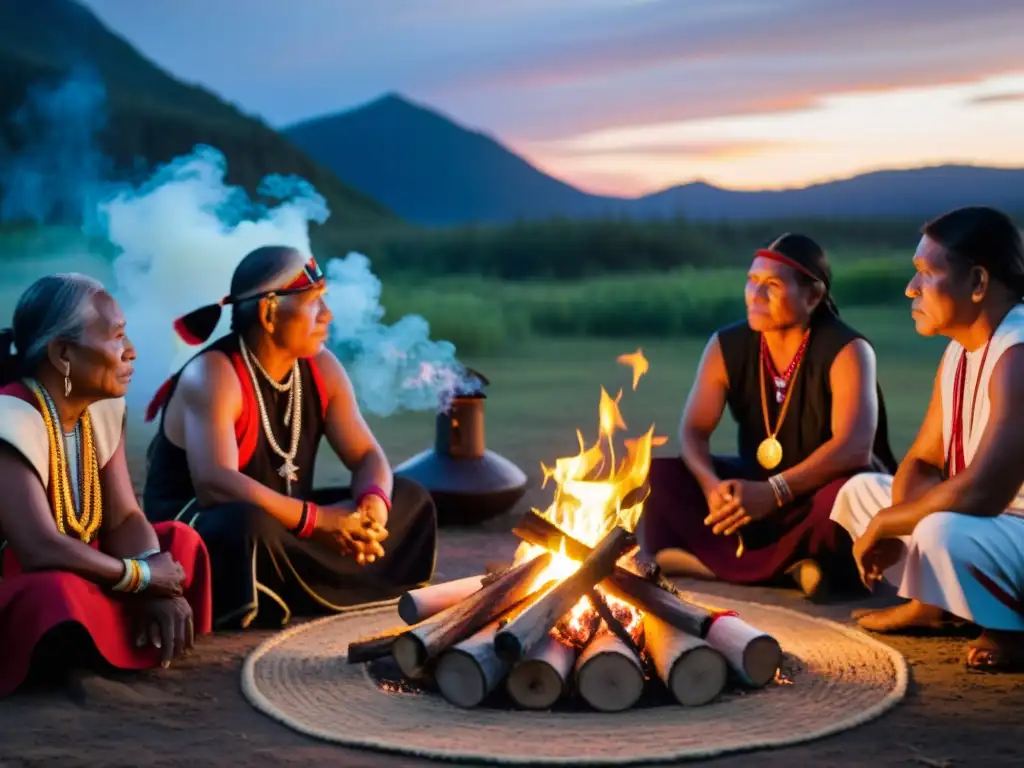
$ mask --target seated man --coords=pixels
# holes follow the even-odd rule
[[[876,380],[874,352],[861,334],[841,321],[830,294],[831,272],[824,252],[811,238],[789,233],[755,254],[746,285],[747,319],[717,331],[707,345],[685,407],[681,428],[682,458],[654,459],[649,474],[650,489],[640,531],[642,547],[666,572],[712,578],[739,584],[775,583],[788,573],[811,599],[825,599],[832,588],[859,587],[848,534],[828,518],[836,493],[849,476],[874,467],[894,471],[896,463],[888,444],[885,408]],[[727,405],[738,426],[738,458],[712,457],[709,443]]]
[[[150,447],[143,506],[150,520],[181,520],[195,527],[206,542],[211,558],[215,627],[247,627],[260,612],[282,624],[292,615],[336,611],[354,605],[394,598],[404,590],[428,582],[434,569],[437,536],[434,504],[426,491],[409,480],[393,479],[387,459],[359,412],[350,380],[337,358],[324,345],[332,316],[323,299],[326,284],[315,261],[292,248],[263,246],[247,255],[234,271],[229,295],[218,304],[196,310],[175,322],[179,334],[190,344],[201,344],[214,332],[223,304],[232,304],[232,332],[210,344],[161,387],[146,413],[149,420],[162,410],[160,425]],[[322,436],[352,473],[352,489],[313,489],[314,464]]]
[[[18,688],[32,667],[46,674],[90,659],[94,651],[115,668],[136,670],[168,664],[211,628],[210,576],[207,554],[197,533],[180,523],[149,524],[134,495],[125,452],[125,396],[136,356],[117,303],[96,280],[76,273],[43,277],[26,290],[14,311],[13,328],[0,332],[0,580],[0,697]]]
[[[943,335],[950,339],[935,379],[931,400],[918,436],[893,478],[869,474],[852,479],[839,495],[831,517],[857,538],[853,552],[867,586],[883,579],[896,583],[907,603],[861,615],[858,623],[866,629],[890,633],[938,629],[955,617],[981,625],[983,635],[968,647],[967,665],[986,670],[1021,668],[1024,663],[1024,414],[1024,271],[1024,245],[1016,227],[1006,215],[986,207],[957,209],[925,225],[913,262],[917,271],[907,288],[917,332],[925,336]]]

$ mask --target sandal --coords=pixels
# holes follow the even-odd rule
[[[967,645],[967,654],[965,660],[965,666],[968,671],[982,673],[1024,673],[1024,633],[1004,633],[1010,635],[1017,635],[1015,640],[999,641],[990,632],[986,632]]]

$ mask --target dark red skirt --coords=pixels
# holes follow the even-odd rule
[[[6,696],[15,690],[27,677],[35,648],[50,631],[73,622],[84,629],[102,658],[114,667],[126,670],[148,669],[159,665],[159,650],[147,646],[141,649],[135,646],[131,598],[115,595],[80,577],[66,572],[46,572],[22,573],[13,552],[5,551],[3,561],[3,578],[0,582],[0,696]],[[170,553],[186,570],[185,595],[193,610],[193,625],[196,636],[211,632],[211,587],[209,557],[200,536],[192,529],[182,523],[159,523],[154,526],[162,549]]]
[[[848,477],[834,480],[811,495],[797,499],[768,518],[743,527],[744,554],[736,558],[738,536],[715,535],[703,522],[708,513],[706,499],[698,483],[680,458],[653,459],[649,475],[650,494],[646,502],[640,534],[644,550],[651,554],[670,548],[682,549],[694,555],[722,581],[747,585],[780,583],[787,568],[800,560],[810,558],[816,561],[835,586],[855,586],[857,582],[851,539],[842,527],[829,519],[836,496]],[[762,470],[743,466],[737,458],[715,458],[716,472],[721,479],[761,479]]]

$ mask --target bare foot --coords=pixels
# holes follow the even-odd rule
[[[662,550],[656,554],[655,561],[665,575],[680,576],[686,576],[708,580],[716,580],[716,575],[694,555],[681,549],[671,548]]]
[[[805,559],[799,561],[786,570],[786,574],[792,578],[808,600],[812,602],[822,602],[828,599],[830,592],[827,580],[819,565],[812,559]]]
[[[979,638],[968,644],[966,663],[967,668],[974,671],[997,672],[1024,672],[1024,632],[1014,632],[985,630]]]
[[[903,604],[864,613],[859,612],[858,625],[864,629],[878,633],[899,634],[909,632],[917,633],[929,630],[941,630],[946,626],[943,621],[944,611],[940,608],[925,604],[914,599]]]

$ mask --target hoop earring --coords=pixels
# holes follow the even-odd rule
[[[70,362],[65,362],[64,387],[64,394],[65,398],[69,397],[72,390],[72,385],[70,379]]]

